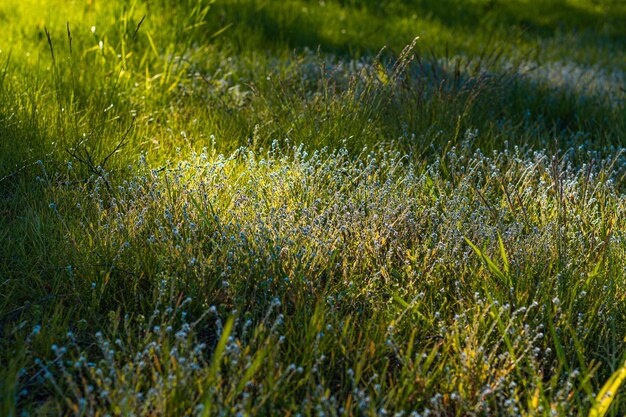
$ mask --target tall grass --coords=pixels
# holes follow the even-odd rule
[[[301,1],[274,3],[255,1],[61,3],[52,1],[2,2],[0,12],[6,42],[0,50],[0,415],[432,415],[622,415],[626,409],[620,390],[626,349],[624,153],[623,29],[619,23],[625,9],[618,2],[523,2],[452,2],[444,9],[437,2]]]

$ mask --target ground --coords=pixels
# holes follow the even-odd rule
[[[4,0],[0,8],[0,416],[45,415],[92,416],[326,415],[349,416],[626,415],[622,382],[626,377],[626,108],[626,3],[608,0],[407,0],[288,0],[162,0],[112,1]]]

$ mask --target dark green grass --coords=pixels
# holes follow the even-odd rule
[[[625,6],[618,1],[364,1],[68,2],[35,0],[0,4],[0,415],[364,415],[563,415],[626,412],[623,394],[597,396],[604,383],[624,367],[626,324],[624,157]]]

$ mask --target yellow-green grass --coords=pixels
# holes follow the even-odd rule
[[[624,197],[625,72],[626,8],[620,1],[270,1],[7,1],[0,6],[0,415],[528,415],[624,415],[626,409],[619,383],[626,351],[626,201]]]

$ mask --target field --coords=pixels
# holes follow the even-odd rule
[[[626,3],[618,0],[132,0],[4,0],[0,2],[0,416],[486,416],[625,416],[626,412],[626,299]]]

